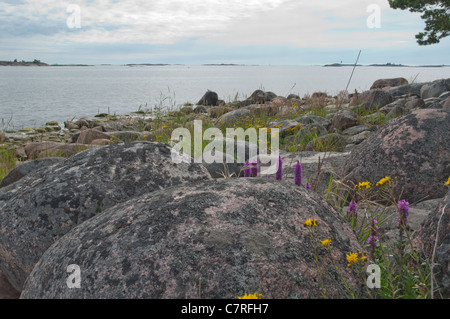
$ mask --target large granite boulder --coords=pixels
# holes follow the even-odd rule
[[[393,97],[390,93],[382,89],[372,89],[374,90],[365,91],[361,93],[354,95],[350,103],[353,111],[375,111],[384,106],[388,104],[393,102]]]
[[[442,198],[445,194],[445,190],[442,186],[444,176],[450,176],[450,111],[439,109],[421,109],[409,113],[393,120],[372,135],[360,144],[354,147],[344,167],[344,174],[348,176],[349,181],[360,182],[368,180],[374,183],[386,176],[397,177],[398,181],[397,194],[404,188],[402,197],[411,203],[425,199]]]
[[[381,79],[375,81],[372,85],[370,89],[380,89],[384,88],[395,87],[405,85],[409,84],[408,83],[408,82],[405,78],[401,77],[397,78]]]
[[[92,149],[77,154],[63,162],[46,169],[42,169],[28,175],[13,184],[0,189],[0,270],[6,275],[13,286],[20,291],[26,278],[47,248],[75,226],[108,208],[142,194],[181,184],[212,179],[210,175],[202,165],[186,163],[175,164],[172,160],[171,147],[159,143],[141,142],[116,144]]]
[[[435,209],[422,223],[419,228],[412,235],[415,246],[424,252],[427,257],[432,257],[435,250],[434,260],[432,261],[435,265],[433,269],[438,288],[439,288],[438,292],[435,292],[435,296],[441,296],[445,299],[450,299],[450,190],[446,196]]]
[[[424,100],[428,98],[437,97],[438,97],[443,93],[447,91],[450,91],[450,78],[448,79],[442,79],[433,81],[422,86],[421,91],[421,96]]]
[[[230,178],[189,185],[178,186],[147,194],[110,208],[73,229],[48,249],[29,276],[22,293],[21,298],[149,298],[156,299],[175,298],[179,299],[202,298],[236,298],[247,293],[261,293],[264,298],[321,298],[321,281],[328,298],[345,298],[346,292],[339,271],[349,287],[361,293],[365,283],[356,277],[347,265],[346,254],[363,250],[353,232],[342,216],[330,205],[315,193],[288,181],[270,180],[266,178]],[[68,277],[67,265],[78,264],[81,274],[80,288],[69,289],[65,282]],[[304,221],[312,218],[317,219],[316,240],[316,255],[310,241],[310,230],[304,226]],[[331,250],[337,269],[330,261],[331,257],[318,241],[327,238],[333,239]],[[318,275],[316,256],[323,271],[322,279]]]

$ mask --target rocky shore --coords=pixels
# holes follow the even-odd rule
[[[12,151],[18,164],[0,183],[0,298],[106,298],[232,298],[257,291],[267,298],[322,298],[325,290],[328,298],[347,298],[349,292],[342,284],[343,277],[353,293],[360,298],[369,298],[363,283],[357,280],[347,265],[346,256],[351,252],[368,250],[367,238],[361,235],[379,193],[365,199],[353,187],[366,180],[373,184],[389,175],[396,184],[391,196],[410,201],[408,226],[418,250],[429,258],[435,248],[435,297],[450,298],[448,269],[450,237],[448,229],[450,191],[445,184],[450,176],[450,78],[426,83],[409,83],[403,78],[376,80],[369,91],[332,96],[320,91],[304,97],[293,95],[283,97],[257,89],[248,99],[226,103],[219,100],[217,92],[207,91],[196,105],[186,105],[177,110],[148,114],[144,112],[121,116],[100,114],[94,119],[69,120],[63,123],[49,122],[43,127],[0,132],[0,147]],[[244,178],[243,164],[231,163],[227,165],[186,163],[177,166],[171,162],[170,133],[177,127],[192,128],[194,120],[201,120],[205,129],[230,127],[279,129],[283,179],[262,177]],[[332,238],[332,258],[338,263],[323,273],[319,272],[310,233],[303,223],[310,218],[318,219],[317,237]],[[78,264],[86,278],[80,289],[68,289],[63,278],[67,278],[66,266]],[[384,243],[394,243],[398,230],[397,218],[393,217],[381,226]],[[358,227],[347,220],[346,213],[351,199],[358,199],[361,210]],[[297,162],[302,164],[302,187],[294,183]],[[322,248],[318,254],[326,269],[327,251]],[[389,207],[381,201],[380,207]]]

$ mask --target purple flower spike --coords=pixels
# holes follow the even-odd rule
[[[399,215],[398,222],[404,226],[408,225],[407,224],[407,218],[409,214],[409,202],[407,202],[404,200],[398,202],[398,209]]]
[[[250,166],[251,166],[251,176],[256,177],[258,176],[258,168],[257,161],[253,161]]]
[[[282,170],[282,160],[281,156],[279,156],[278,163],[278,168],[276,174],[276,179],[278,180],[282,180],[283,173]]]
[[[298,161],[297,164],[295,166],[295,176],[294,180],[296,185],[300,186],[302,183],[302,166]]]
[[[249,169],[249,164],[250,163],[246,162],[244,164],[244,177],[250,177],[251,171],[250,167]]]
[[[352,216],[356,217],[357,205],[355,201],[353,199],[350,203],[348,211],[348,215],[351,216]]]

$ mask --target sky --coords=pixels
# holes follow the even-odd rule
[[[390,8],[387,0],[224,0],[68,0],[0,0],[0,60],[21,60],[30,61],[37,59],[50,64],[115,64],[152,63],[197,65],[205,64],[296,65],[318,65],[334,63],[354,64],[361,49],[360,64],[391,63],[411,65],[450,65],[450,37],[443,39],[441,43],[429,46],[418,46],[414,35],[422,31],[425,25],[419,14]]]

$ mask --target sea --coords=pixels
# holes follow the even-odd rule
[[[207,90],[215,91],[221,100],[228,102],[245,99],[258,89],[272,92],[280,96],[286,96],[292,93],[301,97],[320,91],[334,96],[347,88],[348,92],[368,90],[375,80],[382,78],[404,77],[410,82],[426,82],[444,78],[450,78],[450,67],[334,66],[253,66],[231,65],[99,65],[95,66],[61,66],[27,67],[10,66],[0,67],[0,129],[16,130],[31,127],[39,127],[50,121],[56,121],[62,125],[67,120],[82,118],[92,118],[101,113],[121,115],[139,111],[172,110],[186,103],[196,104]]]

